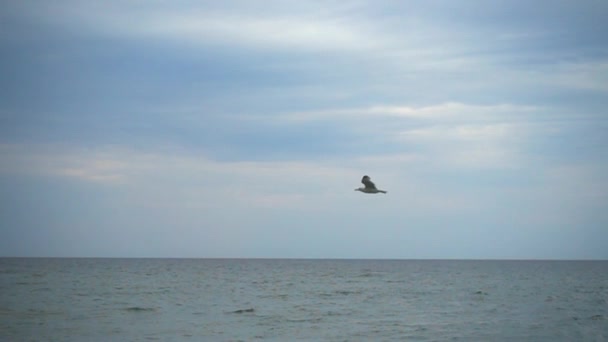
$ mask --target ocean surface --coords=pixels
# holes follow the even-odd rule
[[[291,341],[299,340],[312,341],[608,341],[608,261],[499,261],[355,260],[205,259],[78,259],[0,258],[0,340],[5,341]]]

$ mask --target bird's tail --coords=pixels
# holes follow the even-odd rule
[[[378,190],[378,192],[386,194],[388,192],[383,190]]]

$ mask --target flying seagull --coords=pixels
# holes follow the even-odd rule
[[[386,194],[388,192],[386,191],[377,189],[374,183],[371,181],[369,176],[365,175],[362,179],[361,182],[366,186],[355,189],[355,191],[362,191],[360,192],[371,194],[382,193]]]

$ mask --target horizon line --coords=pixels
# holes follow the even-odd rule
[[[271,260],[282,260],[305,261],[608,261],[608,259],[590,258],[495,258],[358,258],[336,257],[165,257],[143,256],[0,256],[0,259],[148,259],[152,260],[156,259],[179,260]]]

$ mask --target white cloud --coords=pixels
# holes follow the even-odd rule
[[[603,161],[596,164],[582,163],[584,164],[562,164],[546,170],[544,173],[545,193],[550,197],[556,196],[562,199],[567,203],[571,203],[575,202],[586,203],[591,207],[599,205],[608,205],[608,174],[608,161]],[[560,184],[560,187],[554,187],[555,184]]]
[[[44,67],[77,73],[80,66],[93,68],[111,52],[126,59],[122,67],[142,63],[128,80],[118,67],[109,78],[85,71],[82,82],[100,83],[99,89],[111,89],[117,79],[126,87],[147,87],[131,100],[145,110],[129,118],[120,137],[124,147],[99,146],[86,149],[73,146],[0,145],[0,176],[10,181],[11,177],[50,177],[107,197],[108,208],[124,210],[122,221],[143,230],[149,224],[172,235],[173,224],[195,230],[204,222],[208,233],[232,245],[244,234],[254,237],[271,220],[274,225],[308,219],[322,227],[396,230],[418,217],[411,228],[423,230],[437,217],[451,224],[453,218],[461,234],[471,224],[488,224],[521,211],[526,213],[515,220],[523,235],[537,223],[547,224],[588,222],[586,216],[606,209],[606,168],[601,145],[604,141],[598,121],[584,119],[602,115],[593,108],[576,108],[584,97],[607,91],[607,70],[601,47],[544,49],[535,43],[561,44],[556,33],[567,28],[491,24],[485,9],[453,7],[468,15],[464,20],[443,6],[399,12],[375,2],[362,2],[370,11],[351,10],[343,1],[317,2],[163,2],[133,1],[87,2],[66,0],[60,3],[24,1],[5,6],[12,10],[20,34],[32,26],[47,29],[54,42],[43,50],[72,57],[65,65],[48,61]],[[55,96],[72,92],[66,82],[51,92],[37,86],[33,91],[52,99],[57,115],[67,115],[48,128],[39,113],[16,120],[18,113],[7,118],[19,124],[21,142],[40,131],[37,141],[45,142],[45,136],[90,145],[100,142],[81,133],[65,138],[81,121],[71,121],[68,114],[91,105],[66,102]],[[158,147],[168,140],[179,144],[232,149],[234,161],[218,161],[207,156],[220,154]],[[105,122],[102,111],[131,112],[113,92],[101,94],[105,104],[87,115],[94,122]],[[372,197],[353,192],[363,174],[369,174],[389,195]],[[275,150],[270,142],[284,141],[289,160],[251,161],[249,153],[261,154]],[[168,70],[158,70],[158,61],[164,58],[170,66],[189,60],[171,79],[175,88],[171,94],[163,92]],[[294,137],[264,140],[260,149],[246,145],[288,126]],[[316,135],[316,127],[323,128],[323,141],[297,156]],[[227,67],[210,77],[204,71],[184,78],[189,66],[198,70]],[[245,141],[236,136],[248,128],[238,115],[244,113],[254,127]],[[576,144],[591,148],[581,153],[592,163],[578,166]],[[149,106],[168,114],[160,121],[148,120]],[[131,138],[151,143],[146,151],[130,148]],[[164,51],[151,65],[142,56],[151,51]],[[216,128],[233,134],[198,138]],[[228,86],[208,94],[217,77]],[[570,89],[578,90],[570,98],[550,103]],[[102,132],[100,141],[117,141],[112,132]],[[28,61],[18,65],[33,70],[47,70]],[[317,157],[310,154],[325,147],[333,152]],[[27,32],[25,44],[40,43]],[[103,36],[103,53],[94,43]],[[26,50],[39,50],[39,46],[23,45]],[[525,225],[530,217],[539,218],[533,224]],[[337,150],[350,157],[335,157]],[[133,44],[122,54],[125,42]],[[384,227],[374,226],[379,217]],[[498,10],[493,18],[504,19]],[[593,36],[584,39],[594,46]],[[189,136],[178,136],[182,128]]]
[[[101,148],[84,150],[70,147],[16,146],[5,145],[2,149],[2,158],[6,163],[1,164],[0,173],[9,174],[27,174],[37,177],[58,177],[67,181],[86,182],[113,189],[127,206],[138,206],[153,209],[224,210],[236,207],[270,209],[275,208],[303,211],[343,211],[345,205],[360,197],[353,197],[354,189],[360,185],[361,176],[365,173],[370,174],[377,183],[387,188],[393,199],[392,204],[381,210],[388,210],[396,205],[406,205],[423,210],[450,208],[448,204],[460,202],[429,188],[413,197],[406,189],[418,187],[414,174],[403,174],[399,170],[415,162],[416,156],[364,156],[350,160],[342,159],[326,161],[244,162],[223,162],[211,160],[199,154],[171,151],[151,153],[121,148]]]
[[[507,134],[506,125],[497,125],[476,127],[468,126],[442,127],[434,127],[404,132],[402,138],[405,143],[414,143],[423,148],[433,163],[445,167],[462,167],[478,169],[493,168],[506,168],[519,167],[525,162],[521,144]]]
[[[376,145],[394,148],[399,145],[412,151],[408,157],[444,165],[479,168],[514,167],[523,161],[521,155],[529,139],[546,133],[549,128],[555,132],[556,126],[547,124],[537,125],[532,122],[546,113],[546,109],[539,107],[507,104],[489,105],[475,105],[451,102],[443,104],[419,107],[401,106],[375,106],[364,108],[357,108],[288,113],[277,119],[288,124],[296,125],[302,122],[313,121],[330,122],[357,133],[362,141],[372,142]],[[387,157],[381,154],[380,158]]]
[[[499,124],[457,125],[431,126],[423,128],[407,130],[401,133],[403,139],[416,142],[423,141],[461,141],[465,142],[469,141],[486,142],[494,141],[511,137],[517,136],[518,130],[521,128],[516,125],[504,123],[497,123]]]
[[[373,123],[372,119],[385,118],[420,119],[431,121],[441,121],[452,120],[465,122],[470,121],[487,121],[504,120],[509,117],[514,117],[518,115],[530,113],[537,113],[545,111],[543,107],[509,104],[485,105],[468,104],[457,102],[448,102],[435,105],[415,107],[408,106],[388,105],[381,105],[366,107],[325,110],[287,113],[279,117],[280,120],[306,121],[339,119],[350,120],[363,118],[371,120],[367,122]]]
[[[598,62],[582,63],[564,63],[556,66],[555,74],[547,79],[550,85],[559,85],[564,87],[575,88],[585,90],[591,90],[604,92],[608,92],[608,60]]]
[[[95,32],[121,38],[129,38],[159,40],[168,43],[185,43],[192,46],[210,44],[258,48],[322,50],[355,50],[376,48],[382,39],[366,28],[367,23],[363,21],[353,22],[348,18],[336,13],[341,11],[339,6],[335,6],[335,11],[330,8],[322,13],[317,6],[300,6],[296,4],[266,3],[254,7],[244,3],[227,6],[219,3],[211,6],[197,3],[179,4],[168,6],[158,3],[150,3],[143,6],[137,2],[121,2],[89,3],[77,2],[38,6],[25,10],[38,19],[66,26],[77,26]]]
[[[272,2],[257,7],[245,2],[207,5],[183,1],[171,6],[162,3],[118,2],[63,2],[59,4],[37,4],[23,11],[41,21],[54,23],[81,32],[100,34],[120,39],[160,43],[171,49],[178,46],[196,51],[201,47],[226,47],[234,50],[235,55],[244,56],[256,51],[287,53],[291,58],[273,58],[270,64],[257,67],[304,75],[310,74],[311,69],[323,76],[323,81],[351,83],[321,91],[325,96],[345,93],[352,97],[357,92],[364,94],[373,90],[396,94],[410,93],[416,98],[452,101],[464,93],[479,92],[500,93],[503,98],[514,90],[536,92],[541,87],[558,87],[607,91],[606,60],[590,61],[582,59],[577,63],[563,64],[563,60],[572,56],[543,57],[541,64],[527,64],[527,53],[538,59],[534,43],[550,33],[544,29],[539,37],[538,28],[489,27],[489,31],[479,31],[469,25],[438,25],[442,11],[434,15],[425,11],[402,13],[396,16],[365,12],[365,8],[377,8],[375,3],[365,2],[355,6],[356,10],[338,2],[295,4]],[[411,115],[410,108],[390,108],[394,115]],[[336,69],[346,69],[333,77],[327,77]],[[308,90],[299,88],[299,95]],[[386,108],[375,108],[386,112]]]
[[[150,229],[173,238],[177,232],[183,236],[176,243],[183,243],[184,236],[201,241],[205,248],[212,248],[208,241],[217,241],[217,256],[243,252],[229,247],[238,245],[245,238],[261,243],[260,234],[268,236],[287,228],[286,234],[299,234],[314,239],[313,235],[324,230],[331,232],[349,231],[355,234],[393,234],[397,238],[418,240],[439,221],[444,230],[466,235],[468,224],[488,225],[507,217],[510,223],[502,223],[502,229],[512,228],[520,235],[541,225],[549,232],[555,224],[575,224],[583,222],[606,206],[608,187],[605,176],[606,166],[565,164],[556,166],[537,164],[533,170],[514,170],[516,179],[503,184],[495,180],[491,186],[474,180],[464,181],[452,178],[464,175],[456,167],[456,161],[451,165],[440,165],[432,161],[436,156],[407,153],[384,155],[363,155],[354,159],[258,162],[245,161],[225,162],[212,160],[199,153],[181,150],[145,151],[113,147],[86,149],[62,146],[25,146],[1,145],[0,150],[0,177],[8,177],[28,171],[30,177],[50,177],[75,184],[82,182],[97,185],[84,187],[93,195],[102,193],[113,213],[107,220],[112,227],[124,227],[131,235],[150,234]],[[368,173],[379,187],[386,188],[390,193],[380,196],[365,195],[354,192],[363,173]],[[485,164],[493,152],[479,150],[477,155],[460,156],[464,158],[481,158]],[[492,172],[470,172],[467,177],[492,177]],[[205,255],[206,251],[192,247],[193,255]],[[480,139],[484,139],[490,129],[481,129]],[[103,207],[99,211],[107,214],[107,208]],[[469,165],[478,161],[464,160]],[[501,228],[483,226],[488,230]]]

